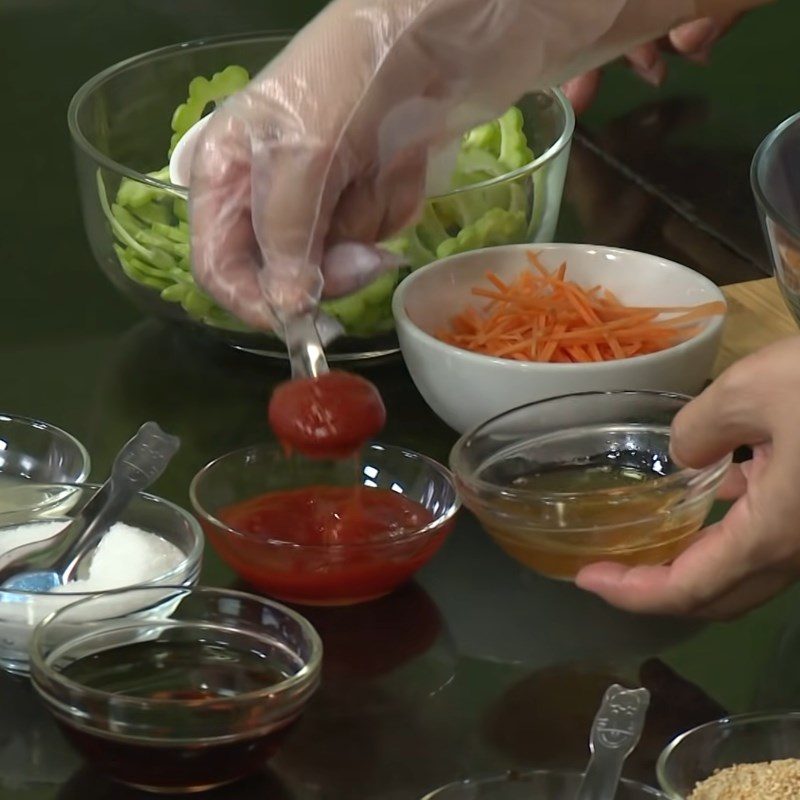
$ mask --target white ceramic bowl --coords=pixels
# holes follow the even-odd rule
[[[653,390],[693,395],[699,392],[710,375],[719,345],[725,318],[713,316],[696,336],[662,352],[597,364],[526,363],[469,352],[434,338],[453,315],[480,301],[471,295],[472,286],[483,283],[486,271],[491,269],[503,279],[510,279],[530,267],[525,255],[531,245],[509,245],[461,254],[428,265],[405,279],[394,294],[393,309],[402,353],[415,385],[434,412],[460,434],[499,414],[532,401],[572,393],[601,390]],[[637,252],[582,244],[545,244],[534,247],[547,267],[553,268],[567,261],[567,277],[586,287],[601,284],[629,305],[686,306],[726,299],[716,284],[689,268],[658,257]]]

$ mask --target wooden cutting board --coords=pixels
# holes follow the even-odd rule
[[[800,333],[798,326],[787,309],[774,278],[729,285],[721,288],[729,303],[729,309],[719,355],[714,370],[715,377],[735,361],[773,342]]]

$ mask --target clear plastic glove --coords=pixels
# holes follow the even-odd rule
[[[627,610],[651,613],[686,614],[709,618],[726,618],[740,614],[772,597],[800,577],[800,493],[796,482],[800,469],[800,426],[797,418],[800,378],[796,367],[800,357],[800,336],[774,344],[736,363],[678,415],[673,424],[673,454],[678,462],[697,468],[706,466],[743,445],[753,447],[753,459],[732,467],[722,487],[722,497],[735,501],[723,519],[705,529],[701,537],[670,565],[631,567],[607,563],[587,566],[577,577],[578,585]]]
[[[371,0],[333,0],[246,89],[219,108],[198,141],[192,164],[190,195],[193,265],[198,282],[222,305],[254,327],[273,327],[272,308],[284,315],[315,307],[321,297],[343,294],[368,281],[392,263],[374,245],[412,222],[425,194],[428,157],[470,127],[500,114],[526,91],[556,85],[659,36],[678,23],[704,14],[707,0]],[[751,0],[715,0],[732,11],[755,3]],[[446,162],[430,178],[450,177]]]

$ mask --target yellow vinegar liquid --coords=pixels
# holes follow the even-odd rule
[[[605,560],[631,565],[668,563],[685,549],[701,526],[710,508],[712,500],[684,503],[686,488],[667,478],[672,467],[656,458],[637,458],[635,464],[614,462],[604,454],[583,463],[548,468],[513,477],[507,485],[514,494],[486,504],[478,515],[490,534],[516,560],[536,571],[552,577],[571,579],[587,564]]]

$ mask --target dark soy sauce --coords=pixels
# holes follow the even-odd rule
[[[280,745],[290,726],[288,722],[270,732],[248,736],[246,730],[230,730],[233,740],[185,740],[193,735],[188,718],[192,704],[212,701],[222,706],[234,704],[237,695],[263,690],[284,681],[290,674],[258,650],[232,649],[228,646],[204,640],[184,641],[155,640],[130,644],[92,654],[78,659],[64,668],[61,674],[89,689],[146,699],[184,701],[186,705],[167,706],[160,712],[165,736],[139,739],[117,738],[110,732],[78,727],[79,721],[62,721],[62,728],[74,745],[91,764],[123,783],[145,789],[164,792],[198,791],[231,782],[258,770]],[[180,740],[175,734],[180,725]]]

